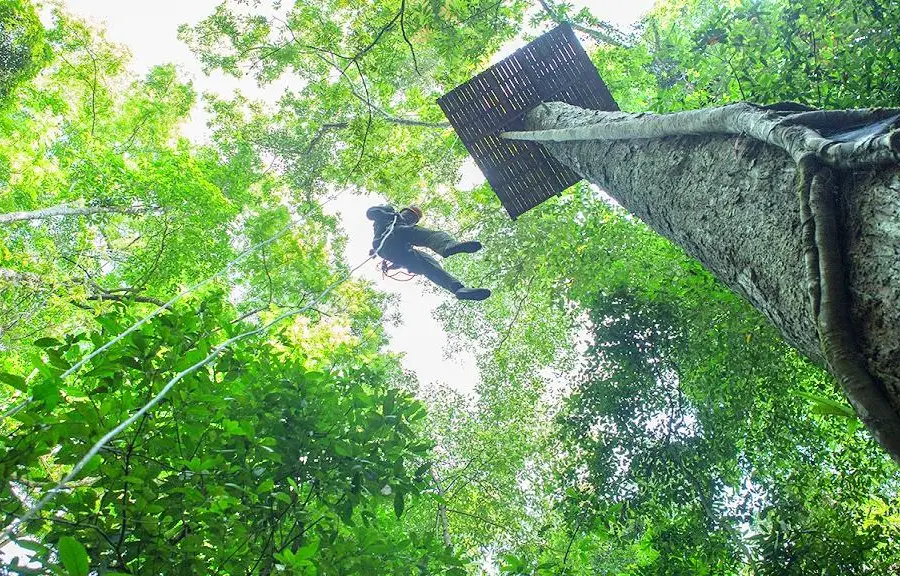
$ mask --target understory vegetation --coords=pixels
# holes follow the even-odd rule
[[[900,4],[886,0],[662,0],[632,29],[617,31],[605,22],[601,2],[588,11],[559,2],[512,0],[226,2],[178,33],[208,73],[224,73],[264,88],[288,79],[291,87],[269,106],[241,94],[201,94],[176,66],[162,61],[143,76],[131,72],[128,51],[57,3],[0,0],[0,457],[1,574],[519,575],[887,575],[900,573],[900,470],[867,433],[829,375],[786,344],[767,320],[684,253],[584,183],[511,222],[487,183],[463,190],[458,182],[469,156],[434,100],[484,69],[498,50],[572,19],[589,54],[623,111],[672,112],[736,102],[797,102],[816,108],[900,107]],[[350,274],[366,256],[346,252],[347,232],[329,206],[338,196],[372,193],[396,206],[419,204],[432,225],[484,243],[482,253],[445,263],[450,271],[494,292],[479,305],[447,299],[435,314],[449,337],[448,354],[471,352],[478,370],[474,394],[462,394],[450,383],[420,382],[391,348],[385,327],[404,315],[394,298]],[[208,112],[209,139],[191,142],[181,131],[198,107]]]

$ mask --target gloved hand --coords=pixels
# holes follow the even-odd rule
[[[383,260],[381,264],[381,268],[382,272],[386,273],[392,270],[402,267],[387,260]]]

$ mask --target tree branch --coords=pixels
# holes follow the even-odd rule
[[[537,0],[546,16],[551,20],[558,23],[568,22],[573,29],[586,34],[599,43],[607,44],[619,47],[629,47],[631,43],[625,34],[614,27],[604,22],[596,23],[605,30],[600,30],[588,27],[572,21],[559,15],[556,10],[545,0]]]
[[[149,303],[160,307],[164,305],[164,302],[155,298],[131,294],[122,294],[106,292],[98,293],[86,297],[86,300],[93,301],[104,301],[127,302]]]
[[[440,521],[442,529],[443,542],[446,547],[450,547],[452,543],[449,531],[446,500],[444,500],[445,494],[434,466],[430,466],[430,473],[435,486],[436,490],[442,501],[438,506],[438,517]]]
[[[639,114],[590,111],[593,123],[570,128],[501,133],[502,138],[542,142],[556,142],[590,140],[658,139],[666,137],[718,134],[744,135],[784,150],[797,162],[812,152],[827,165],[839,168],[853,168],[900,162],[900,130],[891,130],[886,133],[863,134],[861,138],[849,141],[833,140],[806,126],[797,123],[790,114],[779,113],[750,103],[738,103],[720,107],[659,115],[650,113]],[[540,124],[547,124],[547,118],[583,113],[583,109],[560,102],[540,104],[526,116]],[[900,114],[900,109],[894,109],[894,114]]]
[[[322,125],[310,141],[305,151],[305,155],[309,155],[325,133],[330,130],[346,129],[350,124],[346,122],[340,122],[336,123],[327,123]]]
[[[417,74],[421,75],[418,67],[417,60],[414,48],[407,35],[405,28],[404,22],[405,4],[406,0],[401,0],[400,17],[400,23],[401,33],[405,42],[408,46],[413,60],[414,68]]]
[[[0,214],[0,224],[15,222],[46,219],[57,216],[80,216],[107,213],[132,214],[148,213],[155,208],[147,207],[123,207],[101,206],[74,207],[67,204],[61,204],[56,206],[46,208],[33,211],[25,211]]]

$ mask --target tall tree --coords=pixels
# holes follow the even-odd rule
[[[898,110],[820,111],[784,111],[745,104],[659,116],[589,111],[559,103],[540,106],[526,116],[526,123],[536,131],[516,133],[507,136],[542,141],[556,158],[611,194],[620,204],[684,249],[765,314],[791,342],[812,359],[829,365],[859,415],[879,442],[900,462],[900,333],[900,265],[894,255],[900,245],[900,229],[893,224],[900,205],[895,189],[900,169],[900,132],[891,131],[900,117]]]
[[[3,0],[0,4],[0,110],[8,106],[13,100],[15,89],[35,76],[49,57],[49,47],[44,36],[44,31],[33,5],[29,0]]]

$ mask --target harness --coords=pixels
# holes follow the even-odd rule
[[[387,239],[393,232],[400,214],[395,214],[389,227],[379,240],[379,246],[373,250],[373,257],[377,256],[382,258],[382,262],[378,265],[384,278],[389,278],[396,281],[405,282],[412,280],[416,274],[401,270],[392,270],[393,263],[381,256],[380,252],[384,245]]]
[[[389,278],[396,281],[403,282],[407,282],[413,279],[417,274],[402,270],[392,268],[393,263],[386,259],[383,259],[379,265],[383,278]]]

